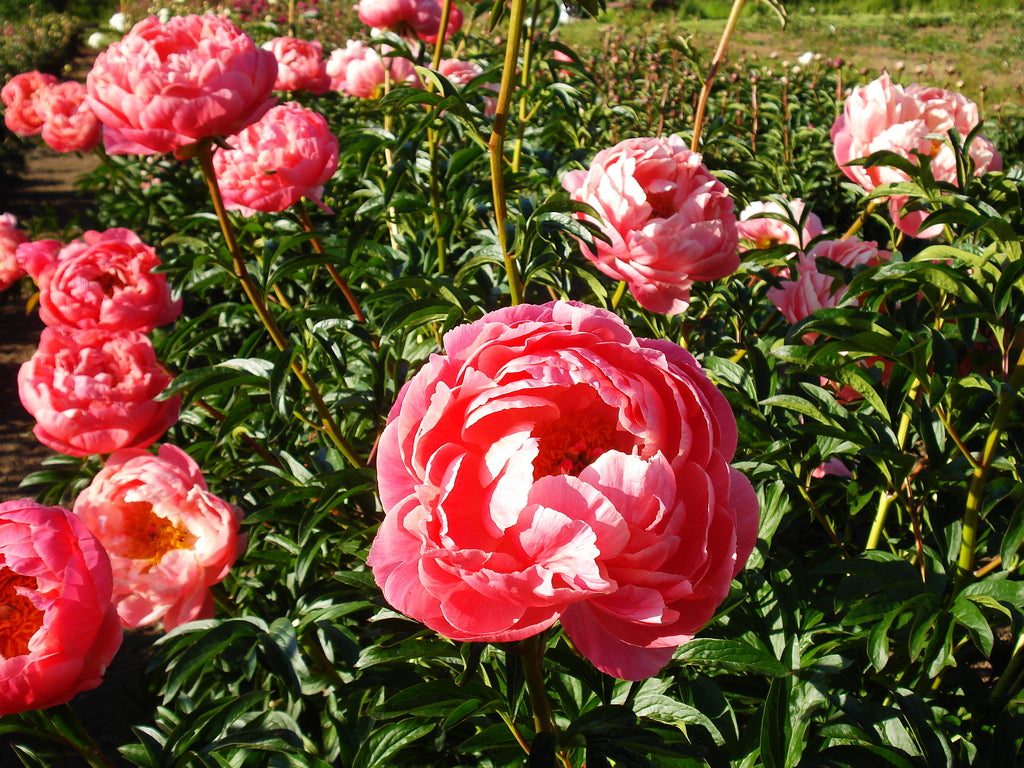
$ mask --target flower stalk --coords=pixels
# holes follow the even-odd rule
[[[693,134],[690,146],[691,151],[699,151],[702,127],[711,90],[717,73],[725,59],[726,50],[737,25],[741,12],[745,4],[745,0],[734,0],[731,10],[705,80],[704,80],[695,112]]]

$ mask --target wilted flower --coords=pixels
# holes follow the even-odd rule
[[[554,302],[543,306],[521,305],[499,310],[449,332],[444,339],[445,355],[434,356],[400,392],[378,444],[379,493],[386,513],[368,557],[375,578],[393,607],[458,641],[507,642],[532,636],[559,620],[577,648],[601,670],[626,680],[653,676],[712,616],[755,544],[759,506],[749,481],[729,464],[737,443],[736,423],[727,402],[689,353],[668,341],[637,339],[613,313],[581,304]]]

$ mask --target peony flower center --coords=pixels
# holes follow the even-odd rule
[[[119,556],[136,560],[148,560],[155,565],[170,550],[188,548],[196,539],[190,532],[167,519],[154,514],[151,503],[143,501],[124,503],[121,507],[124,536],[110,548]]]
[[[629,451],[635,443],[632,436],[620,430],[613,410],[603,404],[580,410],[575,410],[554,420],[537,424],[532,431],[532,436],[538,440],[539,452],[534,461],[534,479],[551,475],[577,475],[604,453],[610,450]]]
[[[669,218],[677,213],[676,195],[677,187],[675,183],[661,181],[656,185],[645,190],[647,201],[652,209],[651,218]]]
[[[0,569],[0,658],[7,659],[29,653],[28,641],[43,624],[44,613],[34,606],[29,598],[17,592],[16,587],[24,587],[34,591],[38,589],[36,578],[15,573],[9,568],[3,565]]]

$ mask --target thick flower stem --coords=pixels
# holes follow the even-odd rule
[[[898,494],[894,492],[885,492],[880,499],[879,503],[865,547],[866,550],[877,549],[880,541],[891,504]],[[910,425],[910,416],[909,412],[903,412],[897,432],[897,443],[902,451],[905,444]],[[921,384],[916,379],[909,392],[909,398],[910,402],[916,402],[917,396]]]
[[[711,90],[713,86],[715,77],[725,58],[726,50],[738,22],[745,0],[734,0],[731,10],[708,72],[704,81],[695,111],[693,133],[690,149],[695,152],[699,151],[701,131]]]
[[[558,733],[555,725],[551,707],[544,684],[543,675],[543,658],[545,647],[545,637],[543,632],[520,641],[520,649],[524,674],[536,733],[548,733],[557,739]],[[567,754],[559,751],[559,760],[565,768],[571,768]]]
[[[282,351],[292,348],[290,344],[271,313],[266,302],[260,294],[249,273],[229,219],[217,181],[213,165],[213,142],[208,140],[200,144],[196,153],[217,217],[230,252],[234,271],[246,295],[277,348]],[[333,443],[351,465],[358,468],[364,465],[346,441],[328,408],[315,382],[299,361],[292,359],[291,368],[311,397],[321,419],[321,426]]]
[[[509,28],[499,92],[497,97],[492,132],[488,142],[493,203],[498,241],[502,252],[509,286],[511,304],[516,305],[522,302],[522,289],[515,258],[510,250],[506,228],[507,216],[507,202],[504,171],[504,145],[523,29],[526,0],[511,0]]]
[[[540,0],[534,0],[533,8],[531,14],[531,22],[530,33],[523,42],[523,58],[521,70],[521,91],[519,101],[519,109],[516,139],[513,151],[512,166],[514,172],[519,172],[521,165],[522,150],[524,141],[525,127],[530,115],[528,100],[527,96],[532,72],[532,64],[534,44],[534,33],[539,19],[540,7]]]
[[[972,577],[977,542],[981,508],[983,503],[987,475],[995,456],[1002,435],[1017,397],[1017,391],[1024,382],[1024,350],[1022,350],[1008,384],[1001,389],[997,409],[979,459],[972,473],[963,523],[961,545],[958,558],[955,594],[965,586]]]
[[[442,58],[444,43],[447,37],[447,29],[450,19],[453,0],[441,0],[441,12],[436,43],[433,51],[431,68],[436,71],[439,69]]]

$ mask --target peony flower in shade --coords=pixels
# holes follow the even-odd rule
[[[319,42],[299,39],[292,37],[277,37],[264,44],[263,48],[273,53],[278,65],[277,75],[274,90],[294,92],[302,91],[318,95],[328,92],[330,84],[330,78],[327,73],[322,47]]]
[[[582,304],[555,302],[541,306],[519,305],[499,310],[444,336],[445,355],[434,355],[400,392],[380,439],[377,459],[379,491],[385,515],[367,558],[376,580],[392,607],[457,641],[508,642],[530,637],[559,621],[580,652],[605,673],[628,680],[653,676],[712,616],[755,545],[759,506],[749,481],[730,465],[738,437],[730,406],[689,353],[671,342],[637,339],[613,313]]]
[[[101,137],[101,124],[86,101],[86,87],[81,83],[74,81],[64,81],[50,87],[41,97],[40,110],[45,116],[40,138],[52,149],[58,152],[84,152],[92,150],[99,144]]]
[[[595,240],[596,253],[585,247],[584,253],[606,276],[625,281],[638,303],[647,310],[667,314],[678,314],[688,308],[691,283],[718,279],[732,274],[739,266],[737,227],[733,201],[724,184],[712,176],[697,153],[690,151],[677,135],[666,138],[631,138],[598,153],[587,171],[571,171],[561,182],[574,200],[591,205],[601,218],[601,229],[611,242]]]
[[[113,604],[111,568],[106,553],[84,524],[64,508],[43,506],[28,498],[0,503],[0,602],[5,607],[0,617],[0,716],[50,707],[67,702],[79,692],[96,688],[122,641],[122,629]]]
[[[21,278],[26,275],[26,271],[17,258],[17,250],[22,244],[27,242],[27,235],[18,228],[17,218],[12,213],[2,213],[0,217],[0,291],[6,290]]]
[[[878,248],[877,242],[861,240],[854,236],[841,239],[819,240],[808,252],[809,256],[814,259],[823,258],[828,259],[851,270],[863,266],[875,266],[890,259],[892,253]]]
[[[956,157],[947,136],[954,129],[964,138],[981,122],[977,105],[962,95],[939,88],[894,84],[886,72],[879,78],[852,91],[831,129],[835,157],[844,174],[869,192],[883,184],[906,182],[909,176],[893,166],[880,165],[869,168],[859,165],[847,165],[851,161],[884,150],[896,153],[917,164],[919,155],[929,157],[931,172],[936,180],[957,185]],[[890,213],[901,230],[912,236],[926,238],[938,235],[942,227],[935,226],[920,230],[928,211],[915,211],[904,214],[901,210],[908,198],[900,195],[889,198]],[[1002,169],[1002,159],[993,143],[979,133],[966,150],[975,165],[975,175]]]
[[[327,62],[327,71],[331,79],[330,89],[359,98],[376,98],[380,96],[388,79],[393,84],[408,84],[421,88],[421,82],[416,72],[414,63],[403,57],[382,56],[373,48],[355,40],[348,40],[345,47],[333,50]]]
[[[41,110],[41,101],[47,90],[59,81],[55,76],[37,71],[32,71],[15,75],[0,90],[0,98],[5,106],[4,121],[7,128],[16,134],[24,136],[34,136],[41,133],[45,117]]]
[[[835,307],[841,303],[846,293],[845,285],[835,286],[836,278],[832,275],[820,272],[814,256],[809,254],[800,254],[797,260],[796,278],[783,281],[779,287],[768,288],[767,297],[778,310],[789,322],[794,324],[808,317],[819,309]],[[805,334],[804,339],[806,343],[812,343],[817,334]]]
[[[737,225],[740,242],[740,250],[745,251],[752,248],[765,249],[778,245],[790,245],[798,249],[804,249],[815,238],[823,234],[824,228],[818,216],[806,209],[804,201],[798,198],[781,202],[773,200],[752,202],[741,211]],[[765,214],[783,218],[774,218]]]
[[[114,227],[103,232],[88,231],[81,238],[62,248],[57,256],[35,276],[39,289],[39,314],[45,325],[67,329],[103,328],[110,330],[132,330],[146,333],[177,318],[181,311],[181,301],[173,299],[165,275],[152,271],[162,264],[153,248],[146,244],[133,231]]]
[[[336,171],[338,162],[338,143],[323,116],[294,102],[290,102],[273,108],[260,120],[228,140],[234,149],[217,151],[214,156],[214,168],[226,207],[251,215],[258,211],[271,213],[283,211],[304,197],[322,206],[321,197],[324,185]]]
[[[164,443],[155,455],[139,449],[120,450],[109,457],[102,469],[76,499],[73,510],[97,537],[109,554],[113,573],[113,598],[123,627],[138,628],[160,621],[167,632],[188,621],[213,617],[214,607],[210,588],[222,580],[245,547],[245,536],[238,532],[242,511],[209,491],[198,464],[178,447]]]
[[[33,432],[41,442],[59,453],[80,457],[107,453],[127,447],[147,447],[156,441],[178,418],[180,398],[176,396],[162,401],[156,400],[172,379],[160,366],[148,337],[136,331],[115,331],[96,329],[68,331],[44,327],[36,353],[18,369],[19,396],[24,408],[38,421]]]
[[[108,154],[152,154],[176,152],[205,138],[231,135],[260,118],[274,103],[270,97],[278,71],[274,54],[260,48],[229,20],[212,14],[171,17],[165,25],[154,15],[137,23],[122,40],[114,43],[98,56],[87,78],[88,102],[104,127],[104,144]]]

